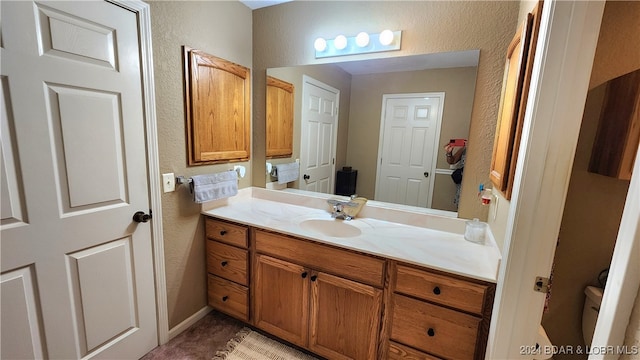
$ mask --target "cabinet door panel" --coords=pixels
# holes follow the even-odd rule
[[[306,346],[308,341],[309,287],[309,273],[304,267],[288,262],[262,255],[256,255],[254,304],[255,312],[255,325],[260,328],[274,335],[299,346]]]
[[[375,359],[380,319],[382,296],[382,291],[373,287],[323,273],[312,276],[311,327],[310,350],[331,359]]]

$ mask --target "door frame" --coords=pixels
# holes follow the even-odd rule
[[[426,208],[432,208],[433,192],[435,184],[435,177],[437,170],[438,149],[440,140],[441,126],[443,115],[445,96],[445,92],[428,92],[426,93],[411,93],[389,94],[383,94],[382,103],[380,127],[378,153],[376,165],[376,177],[374,194],[374,198],[378,199],[380,185],[381,169],[386,113],[386,105],[388,99],[408,99],[413,98],[436,97],[440,98],[440,105],[436,120],[435,137],[436,141],[432,155],[432,165],[429,171],[431,175],[429,179],[429,190],[427,198],[427,204]]]
[[[605,1],[584,1],[545,1],[535,59],[529,97],[526,108],[522,137],[514,179],[514,189],[509,208],[502,261],[500,265],[486,358],[495,359],[531,359],[522,348],[536,344],[546,294],[533,291],[536,276],[549,277],[551,270],[573,164]],[[620,284],[617,295],[610,291],[605,293],[592,347],[623,344],[625,328],[620,331],[611,321],[601,321],[605,314],[613,313],[626,324],[637,292],[640,279],[638,268],[632,269],[627,260],[631,257],[638,259],[640,255],[627,252],[638,247],[638,205],[631,205],[627,201],[615,249],[608,282]],[[640,190],[639,176],[640,162],[636,163],[627,198],[637,197]]]
[[[332,135],[332,161],[331,182],[329,186],[330,195],[335,192],[336,164],[337,139],[339,120],[339,112],[340,90],[313,78],[307,75],[302,75],[302,81],[303,85],[302,88],[301,119],[300,136],[300,161],[302,166],[303,154],[308,155],[308,142],[302,141],[302,137],[304,134],[303,127],[306,127],[306,123],[303,117],[306,97],[308,94],[307,84],[319,87],[335,94],[336,95],[335,112],[335,123]],[[304,181],[303,176],[303,171],[301,170],[298,179],[298,189]],[[302,151],[303,147],[307,150]]]
[[[151,233],[153,253],[154,269],[155,293],[157,313],[158,342],[160,346],[169,340],[168,317],[163,231],[162,220],[162,207],[160,181],[156,180],[161,178],[159,164],[159,153],[157,135],[157,123],[155,103],[155,88],[151,28],[150,5],[140,0],[105,0],[130,11],[137,15],[140,46],[143,103],[144,113],[148,176],[150,207],[155,221],[151,220]]]

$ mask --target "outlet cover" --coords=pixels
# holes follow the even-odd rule
[[[162,174],[163,182],[163,189],[165,193],[175,191],[175,177],[174,173],[168,173],[166,174]]]

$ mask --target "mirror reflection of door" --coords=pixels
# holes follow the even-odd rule
[[[303,76],[303,84],[302,97],[303,103],[301,120],[300,169],[299,188],[310,191],[326,193],[333,193],[335,178],[335,162],[338,116],[338,107],[340,92],[336,89],[312,78],[307,76]]]
[[[438,142],[442,118],[442,110],[444,103],[444,93],[422,93],[412,94],[383,95],[383,103],[380,141],[378,154],[379,162],[375,195],[375,200],[415,206],[431,207],[438,150]]]

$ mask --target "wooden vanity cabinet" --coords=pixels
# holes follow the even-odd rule
[[[382,276],[385,264],[384,260],[303,240],[257,230],[255,234],[256,259],[255,264],[255,289],[253,296],[255,326],[322,356],[332,359],[376,359],[382,303]],[[373,274],[359,271],[354,276],[375,283],[378,287],[352,280],[351,268],[360,268],[360,263],[366,268],[374,267]]]
[[[249,321],[249,256],[247,235],[249,231],[247,227],[226,222],[205,218],[205,224],[208,282],[208,304],[215,309],[244,321]]]
[[[495,284],[484,282],[295,237],[206,217],[208,289],[209,305],[218,310],[248,323],[277,337],[329,359],[484,359],[495,288]]]
[[[473,281],[406,265],[392,263],[389,270],[394,272],[395,281],[390,303],[391,323],[388,359],[435,359],[439,358],[474,359],[483,359],[486,347],[491,310],[495,288],[494,284]]]

